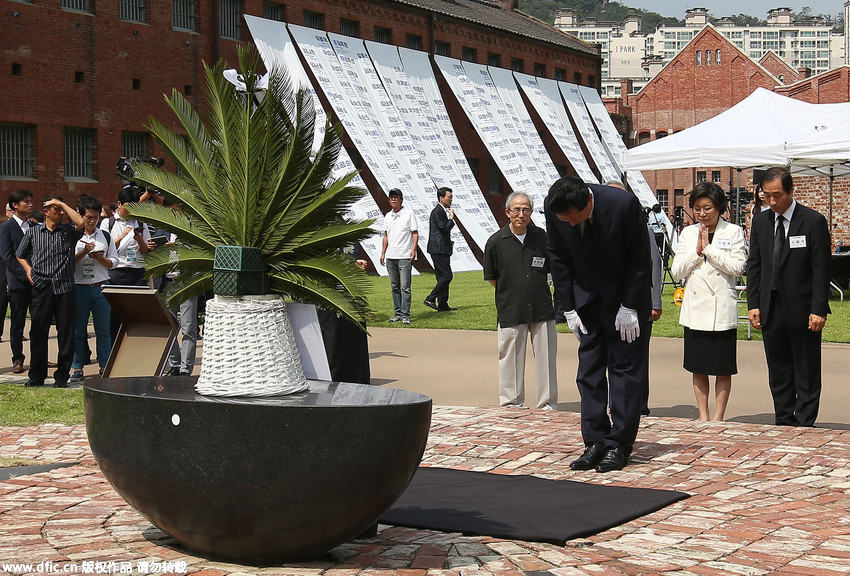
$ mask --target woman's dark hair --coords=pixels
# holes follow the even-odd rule
[[[690,193],[689,198],[689,207],[693,209],[695,202],[700,198],[708,198],[718,210],[721,215],[728,209],[728,200],[723,190],[715,183],[706,181],[697,184]]]

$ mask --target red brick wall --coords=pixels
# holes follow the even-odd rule
[[[212,63],[222,56],[235,66],[237,42],[218,38],[216,1],[196,0],[198,34],[172,30],[171,3],[146,3],[148,20],[146,24],[123,22],[118,19],[118,2],[93,2],[96,16],[60,10],[58,0],[34,0],[34,4],[9,2],[0,13],[0,122],[36,124],[33,150],[36,160],[32,181],[0,179],[0,199],[13,188],[29,188],[39,198],[56,192],[73,201],[82,192],[113,201],[121,184],[113,169],[121,153],[121,131],[142,131],[151,115],[174,126],[173,116],[161,95],[190,86],[192,104],[200,106],[204,83],[201,61]],[[373,39],[375,25],[392,29],[393,44],[405,45],[407,33],[422,35],[424,49],[437,40],[451,43],[451,56],[460,58],[462,45],[477,49],[478,63],[486,63],[488,51],[501,54],[502,67],[510,67],[511,58],[522,58],[529,74],[534,63],[545,64],[548,77],[553,77],[555,68],[564,68],[570,81],[578,71],[586,82],[590,75],[599,83],[600,58],[442,16],[435,19],[432,32],[430,15],[399,3],[358,0],[299,0],[286,3],[286,20],[303,25],[303,9],[324,13],[326,30],[338,33],[342,17],[360,22],[360,37]],[[96,162],[94,182],[71,182],[64,179],[63,127],[68,126],[96,129]],[[468,155],[480,157],[479,181],[486,192],[489,157],[470,132],[466,118],[455,104],[450,111]],[[262,0],[244,0],[245,14],[262,15]],[[21,64],[21,76],[12,76],[12,64]],[[84,83],[74,82],[77,71],[84,73]],[[251,39],[243,21],[242,39]],[[140,80],[139,90],[132,89],[133,78]]]

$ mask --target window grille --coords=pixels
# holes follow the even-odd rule
[[[144,132],[122,132],[122,156],[129,158],[147,158],[151,156],[151,151],[150,138],[148,134]]]
[[[340,21],[340,34],[351,37],[359,37],[359,22],[352,20],[341,18]]]
[[[235,40],[240,40],[240,22],[241,18],[240,9],[240,0],[219,0],[220,37]]]
[[[33,163],[32,146],[33,126],[22,124],[0,124],[0,177],[10,177],[31,178]]]
[[[413,50],[422,50],[422,36],[418,35],[408,34],[406,36],[406,47]]]
[[[374,31],[374,39],[376,42],[389,44],[391,41],[391,30],[387,28],[375,26]]]
[[[321,30],[325,30],[324,23],[324,14],[315,12],[308,10],[304,10],[303,14],[304,18],[304,26],[307,27]]]
[[[450,51],[450,43],[443,42],[437,41],[435,44],[435,54],[443,56],[449,57],[451,56]]]
[[[61,5],[62,8],[67,9],[84,12],[90,12],[89,0],[62,0]]]
[[[195,31],[196,27],[195,4],[195,0],[173,0],[173,10],[172,25],[175,29],[191,31]]]
[[[144,0],[119,0],[119,16],[121,20],[144,23],[145,21],[145,7]]]
[[[263,18],[278,21],[285,21],[285,5],[268,2],[263,2]]]
[[[89,129],[79,128],[66,128],[64,132],[65,170],[65,178],[86,178],[93,179],[94,175],[93,165],[94,163],[94,156],[93,152],[94,144],[94,131]]]

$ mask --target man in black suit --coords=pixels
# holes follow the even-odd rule
[[[796,202],[793,196],[793,182],[789,171],[782,166],[766,170],[762,179],[762,190],[770,209],[756,214],[752,221],[747,277],[747,297],[750,321],[753,327],[762,331],[769,376],[769,384],[775,406],[775,421],[777,425],[812,426],[817,418],[821,388],[821,338],[829,308],[830,235],[825,218],[813,210]]]
[[[651,265],[645,217],[635,195],[619,188],[594,184],[588,185],[576,177],[568,176],[559,180],[550,188],[544,207],[553,282],[569,326],[579,341],[577,382],[581,397],[582,435],[585,445],[584,453],[569,465],[574,470],[596,469],[599,473],[622,469],[628,462],[637,433],[644,400],[648,366],[648,349],[644,341],[649,335],[648,323],[651,315],[650,278]]]
[[[437,311],[448,311],[456,309],[449,305],[449,285],[453,277],[450,260],[453,249],[453,244],[451,238],[451,231],[455,224],[454,213],[451,208],[453,192],[449,187],[442,187],[437,190],[438,203],[431,212],[429,222],[429,235],[427,250],[432,257],[436,279],[436,285],[424,301],[425,305]]]
[[[0,254],[6,266],[6,277],[11,313],[9,337],[12,354],[13,373],[20,374],[24,372],[23,333],[32,296],[31,285],[24,270],[15,255],[18,247],[30,225],[29,218],[33,208],[32,193],[27,190],[12,190],[9,195],[8,203],[13,213],[9,219],[0,225]]]

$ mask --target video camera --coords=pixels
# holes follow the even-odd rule
[[[136,176],[132,167],[132,162],[143,162],[160,167],[164,165],[164,159],[152,156],[147,158],[137,157],[120,157],[116,166],[117,176],[131,188],[135,196],[140,196],[144,192],[144,188],[130,181]]]

